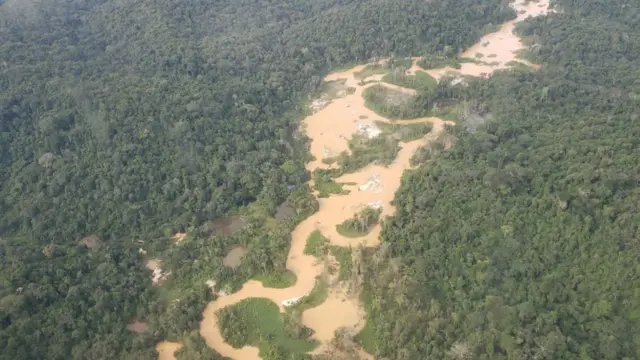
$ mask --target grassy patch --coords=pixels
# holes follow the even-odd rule
[[[327,197],[331,194],[342,195],[347,195],[351,191],[343,189],[344,183],[340,183],[336,182],[329,176],[319,171],[314,171],[314,189],[320,193],[320,197]],[[335,162],[338,158],[329,158]]]
[[[363,91],[363,96],[365,100],[365,106],[371,110],[382,116],[392,119],[400,119],[415,118],[417,113],[411,106],[413,95],[409,94],[380,85],[376,85],[369,87]]]
[[[434,55],[426,55],[421,58],[417,64],[421,67],[425,69],[440,68],[447,67],[451,67],[455,69],[460,69],[462,63],[471,63],[482,64],[482,62],[474,58],[457,56],[450,57],[440,54],[436,54]]]
[[[306,245],[304,250],[304,254],[314,256],[319,258],[327,254],[328,246],[327,248],[328,242],[327,238],[323,236],[319,230],[316,230],[311,233],[307,239]]]
[[[417,65],[425,69],[430,69],[447,67],[451,67],[456,69],[460,69],[461,65],[459,59],[455,57],[448,57],[442,54],[430,54],[422,57],[417,63]]]
[[[338,280],[343,281],[349,279],[353,270],[352,249],[347,247],[335,246],[336,245],[330,247],[332,255],[336,258],[340,265]]]
[[[330,158],[326,158],[322,159],[322,163],[327,165],[331,165],[335,163],[337,160],[337,158],[335,157],[328,157]]]
[[[370,65],[366,65],[361,71],[357,72],[354,73],[354,78],[358,80],[362,80],[370,76],[388,73],[389,69],[381,65],[375,64],[376,65],[371,64]]]
[[[296,318],[300,318],[303,312],[308,309],[318,306],[323,303],[326,299],[328,295],[328,285],[326,281],[320,278],[316,282],[313,289],[308,295],[304,297],[296,304],[288,308],[287,307],[287,312]]]
[[[277,305],[267,299],[261,298],[251,298],[242,301],[232,306],[222,309],[218,313],[222,335],[231,346],[238,348],[247,345],[260,347],[260,354],[262,358],[272,360],[290,358],[296,354],[300,355],[312,350],[316,345],[308,339],[312,334],[311,330],[301,325],[290,315],[280,313]]]
[[[458,59],[459,63],[467,63],[482,64],[482,62],[476,59],[468,57],[459,57]]]
[[[418,90],[433,90],[437,85],[437,80],[425,72],[419,70],[413,75],[405,75],[404,71],[396,71],[386,74],[381,80],[387,83],[393,84],[407,88]]]
[[[357,83],[360,86],[364,86],[370,84],[378,83],[380,81],[376,80],[362,80]]]
[[[362,168],[373,162],[377,162],[386,165],[390,164],[396,157],[400,148],[399,148],[397,140],[391,139],[387,139],[387,136],[379,136],[370,140],[364,136],[357,135],[352,138],[350,145],[351,155],[345,152],[340,155],[338,162],[341,171],[340,174],[352,172]]]
[[[340,168],[324,169],[316,169],[314,172],[314,177],[321,177],[324,179],[329,179],[336,178],[344,174],[356,171],[374,162],[384,165],[390,164],[395,158],[399,150],[398,139],[390,138],[387,133],[385,136],[380,136],[370,139],[362,135],[354,135],[350,142],[350,146],[351,154],[345,151],[336,158]],[[325,191],[320,193],[319,197],[328,197],[329,193]],[[342,186],[347,185],[358,185],[355,183],[337,183]]]
[[[361,345],[364,350],[370,353],[375,353],[377,348],[377,344],[373,326],[371,321],[366,321],[365,325],[361,331],[353,338],[357,343]]]
[[[515,70],[529,72],[534,70],[532,67],[524,63],[517,61],[509,61],[509,62],[505,64],[507,66]]]
[[[345,223],[341,223],[343,224],[336,225],[337,232],[341,235],[346,237],[355,238],[362,237],[366,235],[370,232],[370,229],[365,230],[361,230],[354,228],[352,228],[345,226]]]
[[[376,121],[376,126],[382,130],[383,134],[395,134],[400,141],[407,142],[419,139],[423,137],[431,131],[433,127],[432,123],[426,123],[404,124],[403,125],[384,122],[380,121]]]
[[[337,232],[342,235],[348,237],[359,237],[367,235],[371,230],[374,225],[378,223],[382,209],[375,209],[370,207],[366,207],[360,212],[354,215],[354,217],[346,220],[340,224],[336,225]]]
[[[274,288],[286,288],[294,285],[297,279],[296,275],[288,270],[283,272],[275,272],[267,274],[258,275],[254,279],[262,282],[265,287]]]

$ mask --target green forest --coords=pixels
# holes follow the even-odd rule
[[[308,157],[306,138],[298,132],[298,123],[307,110],[308,96],[316,91],[324,74],[331,69],[391,54],[417,55],[450,49],[461,50],[476,41],[491,23],[501,23],[515,15],[501,0],[436,2],[367,0],[228,1],[0,0],[0,341],[0,359],[152,359],[157,356],[153,348],[158,340],[182,341],[177,359],[218,359],[197,334],[202,309],[213,296],[203,281],[215,278],[220,288],[232,291],[249,278],[258,278],[273,286],[285,287],[296,280],[283,270],[292,226],[318,208],[304,183],[312,176],[303,169]],[[161,257],[164,270],[172,273],[162,287],[153,287],[144,260],[153,257]],[[246,218],[248,223],[239,232],[216,231],[216,219],[231,215]],[[238,244],[249,249],[238,268],[220,266],[227,251]],[[126,327],[133,320],[146,321],[149,329],[135,336]],[[185,243],[175,247],[169,238],[174,232],[189,232]],[[91,235],[100,246],[88,248],[79,242]]]
[[[640,118],[640,4],[629,0],[569,0],[555,2],[559,13],[522,22],[516,29],[532,47],[525,56],[543,67],[538,71],[502,71],[488,80],[473,81],[462,96],[469,109],[464,120],[448,131],[455,144],[449,151],[425,151],[420,158],[424,165],[407,174],[396,196],[397,214],[383,224],[383,245],[368,257],[364,297],[368,313],[368,323],[358,340],[380,359],[640,359],[640,274],[638,269],[640,209]]]
[[[182,342],[177,359],[221,360],[197,333],[203,308],[216,297],[204,282],[216,278],[216,289],[235,292],[247,279],[258,279],[270,287],[288,287],[296,280],[285,266],[292,228],[319,208],[306,180],[323,178],[321,194],[339,194],[343,188],[324,173],[307,173],[308,140],[297,128],[327,71],[385,56],[424,56],[421,65],[459,65],[458,53],[516,14],[503,0],[295,0],[174,0],[0,0],[0,359],[156,359],[155,344],[163,340]],[[640,4],[635,0],[555,0],[556,13],[519,23],[516,30],[531,49],[522,55],[543,67],[538,71],[508,70],[459,88],[424,76],[392,78],[395,83],[426,90],[402,106],[380,104],[381,90],[374,87],[366,94],[369,107],[391,117],[435,116],[432,105],[450,100],[464,107],[446,137],[455,145],[446,152],[442,143],[419,151],[396,196],[397,215],[382,222],[382,246],[365,252],[363,297],[368,324],[356,339],[377,359],[500,359],[640,359],[640,301],[638,229],[640,222]],[[269,358],[277,359],[310,349],[309,334],[289,315],[276,316],[273,306],[256,300],[241,305],[260,309],[282,326],[274,333],[256,318],[242,316],[242,307],[227,309],[221,320],[232,344],[257,344]],[[398,144],[358,143],[350,144],[355,156],[342,155],[334,160],[348,169],[361,167],[376,157],[391,161]],[[144,260],[161,257],[164,270],[172,273],[161,287],[153,286]],[[225,266],[225,254],[239,246],[247,250],[239,266]],[[351,264],[351,249],[330,248],[342,264]],[[325,254],[324,238],[315,236],[308,253]],[[137,319],[147,324],[146,332],[134,333],[126,327]],[[403,131],[407,139],[431,131],[430,126]],[[188,232],[187,240],[176,245],[170,238],[175,232]],[[241,219],[238,230],[219,220]],[[344,265],[339,275],[346,280],[352,267]],[[254,328],[247,338],[236,327]]]

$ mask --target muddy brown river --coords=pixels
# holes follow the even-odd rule
[[[333,195],[328,198],[319,198],[319,211],[294,228],[286,266],[298,277],[295,285],[284,289],[267,288],[255,280],[248,281],[238,292],[220,297],[206,306],[200,326],[200,333],[210,347],[222,355],[237,360],[260,360],[257,347],[234,348],[225,341],[218,326],[216,311],[249,298],[256,297],[271,299],[284,312],[282,302],[287,299],[305,296],[313,289],[316,279],[324,270],[324,265],[314,257],[303,254],[307,238],[313,231],[318,230],[334,245],[349,247],[365,246],[374,247],[379,244],[379,224],[366,236],[358,238],[346,238],[337,233],[336,225],[353,216],[354,210],[373,202],[382,203],[382,217],[392,215],[396,209],[391,205],[395,192],[399,188],[402,173],[410,168],[409,160],[416,150],[441,132],[446,122],[438,118],[426,118],[407,121],[391,121],[366,108],[362,93],[367,87],[379,84],[414,95],[414,90],[404,89],[377,81],[361,86],[353,75],[363,69],[365,64],[346,71],[326,75],[325,81],[344,79],[346,86],[355,88],[355,93],[333,100],[329,105],[302,120],[302,127],[311,141],[311,153],[317,160],[307,163],[308,171],[330,167],[322,162],[328,153],[336,155],[343,151],[348,151],[348,141],[359,129],[359,123],[377,121],[400,123],[431,122],[434,128],[425,138],[401,144],[402,148],[394,162],[390,166],[370,165],[356,172],[344,175],[335,181],[357,184],[344,188],[352,191],[347,195]],[[529,17],[548,13],[548,0],[526,3],[522,0],[518,0],[512,6],[518,13],[517,19],[502,25],[499,31],[485,36],[461,55],[492,63],[488,64],[464,63],[459,71],[448,68],[424,70],[437,79],[448,73],[461,75],[486,76],[497,70],[505,68],[510,61],[527,62],[517,59],[516,52],[524,47],[521,41],[513,32],[514,24]],[[314,336],[321,344],[313,353],[322,353],[338,328],[349,328],[357,332],[364,326],[364,312],[356,297],[346,298],[339,292],[330,291],[327,300],[316,307],[306,310],[302,315],[302,324],[314,330]],[[181,344],[164,342],[157,345],[161,360],[170,359]],[[360,186],[367,184],[372,178],[376,179],[377,191],[361,190]],[[415,64],[418,59],[414,59],[414,64],[409,71],[422,70]],[[366,80],[380,80],[383,75],[374,75]],[[361,358],[374,358],[361,350]]]

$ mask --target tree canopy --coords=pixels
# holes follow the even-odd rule
[[[298,131],[298,120],[305,114],[307,97],[314,92],[329,69],[379,56],[420,54],[465,48],[477,40],[488,27],[516,16],[501,0],[475,1],[298,0],[291,2],[255,0],[223,1],[8,0],[0,3],[0,278],[0,359],[153,359],[153,346],[158,339],[184,340],[178,358],[218,358],[195,333],[203,306],[213,297],[202,281],[211,277],[234,289],[249,277],[268,276],[274,284],[288,281],[282,273],[288,249],[288,230],[317,205],[309,199],[306,183],[307,140]],[[231,235],[212,234],[200,227],[210,221],[250,207],[254,218],[242,232]],[[163,259],[163,268],[173,272],[162,288],[153,288],[140,248]],[[248,252],[238,270],[219,266],[226,251],[236,243],[248,247]],[[148,331],[133,336],[125,326],[135,319],[148,322]],[[191,241],[173,248],[167,236],[188,230]],[[296,213],[274,227],[277,210],[284,203]],[[77,242],[92,234],[103,245],[94,251]]]
[[[440,152],[406,176],[396,198],[397,214],[383,225],[383,246],[369,258],[365,296],[369,314],[364,345],[382,359],[640,359],[639,324],[640,304],[637,261],[640,190],[638,96],[638,70],[640,66],[640,7],[630,0],[557,1],[555,13],[518,24],[517,29],[532,47],[525,56],[543,65],[537,72],[515,70],[501,72],[486,80],[473,81],[466,90],[465,101],[486,122],[471,132],[464,122],[449,131],[456,143],[449,151]]]

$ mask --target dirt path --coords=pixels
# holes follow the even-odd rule
[[[157,344],[156,349],[159,355],[158,360],[171,360],[175,359],[175,355],[173,354],[183,346],[179,343],[171,342],[164,341]]]
[[[447,122],[437,118],[424,118],[405,121],[394,121],[400,123],[432,122],[434,130],[424,139],[404,143],[395,161],[387,167],[370,165],[356,172],[342,176],[337,182],[352,182],[358,185],[344,187],[351,190],[350,194],[318,199],[320,205],[319,211],[301,223],[294,229],[286,267],[297,275],[297,284],[285,289],[266,288],[256,280],[247,281],[238,292],[221,297],[206,306],[200,326],[200,333],[210,347],[222,355],[237,360],[260,360],[257,348],[249,346],[237,349],[226,343],[219,329],[216,314],[218,310],[252,297],[270,298],[284,312],[282,302],[287,299],[304,296],[313,289],[316,277],[323,272],[323,264],[314,257],[303,254],[308,235],[317,229],[334,245],[345,246],[378,246],[380,226],[376,226],[368,235],[360,238],[347,238],[338,234],[335,226],[354,215],[354,210],[371,202],[382,202],[382,217],[392,215],[396,209],[390,204],[400,184],[403,171],[410,168],[409,160],[415,151],[427,141],[440,133]],[[366,66],[362,65],[343,72],[329,74],[324,81],[346,79],[346,86],[355,88],[355,93],[332,101],[328,106],[303,120],[302,127],[311,140],[311,153],[316,159],[306,165],[308,170],[331,167],[321,162],[323,158],[336,155],[343,151],[348,151],[348,139],[359,130],[359,123],[377,121],[392,122],[366,108],[362,94],[365,89],[378,83],[374,82],[361,87],[353,74],[360,71]],[[519,0],[513,6],[517,11],[526,10],[517,19],[503,25],[497,33],[487,35],[462,55],[474,57],[476,53],[482,53],[484,61],[496,61],[495,65],[464,64],[460,70],[448,69],[424,70],[437,79],[449,72],[465,75],[481,76],[505,67],[508,62],[516,59],[515,52],[523,48],[519,38],[512,33],[514,24],[530,15],[539,15],[547,12],[548,0],[524,5],[524,0]],[[344,327],[359,331],[364,325],[364,313],[356,298],[346,298],[338,292],[330,292],[327,300],[318,306],[303,312],[302,323],[315,331],[315,338],[322,343],[313,353],[319,353],[325,350],[336,329]],[[380,186],[378,191],[360,191],[360,186],[365,184],[375,177]],[[413,94],[414,90],[381,83],[385,86]],[[362,358],[374,359],[371,355],[361,351]],[[383,75],[375,75],[366,80],[380,80]],[[418,68],[414,58],[414,65],[410,70],[413,74]],[[497,56],[485,60],[491,53]]]

